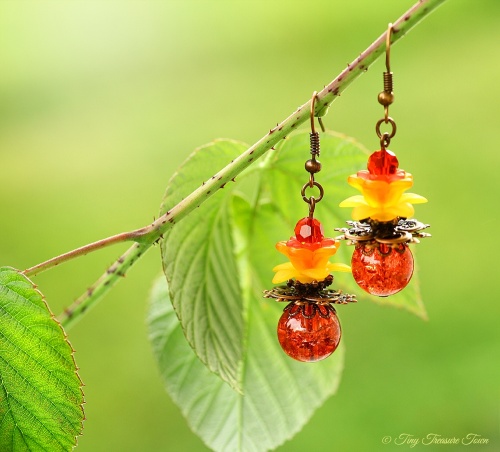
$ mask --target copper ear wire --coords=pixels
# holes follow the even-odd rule
[[[312,96],[310,111],[310,114],[311,132],[315,134],[316,133],[314,121],[315,113],[315,103],[318,98],[318,94],[315,90]],[[321,117],[319,115],[318,117],[318,122],[320,125],[322,132],[326,132],[326,130]]]
[[[314,119],[315,117],[315,104],[318,97],[316,90],[312,96],[311,102],[310,115],[311,132],[310,133],[310,150],[311,158],[305,162],[305,168],[308,173],[309,171],[309,181],[301,188],[301,195],[304,201],[309,204],[309,218],[313,218],[315,208],[316,204],[322,200],[324,194],[324,190],[320,183],[315,181],[315,174],[321,170],[321,163],[317,158],[320,154],[320,143],[319,134],[315,129]],[[318,199],[312,196],[308,198],[305,194],[307,188],[317,187],[320,193]],[[326,130],[320,117],[317,118],[323,132]]]
[[[394,102],[393,83],[393,73],[390,69],[390,54],[391,38],[393,30],[393,25],[389,22],[386,38],[386,70],[383,74],[383,83],[384,89],[378,96],[378,102],[384,106],[384,118],[380,120],[376,123],[376,131],[377,135],[380,139],[380,144],[382,149],[386,149],[389,144],[391,139],[396,133],[397,128],[394,120],[389,115],[389,106]],[[386,132],[382,133],[380,129],[382,122],[391,125],[391,132]]]
[[[386,37],[386,68],[387,72],[391,72],[390,67],[390,51],[391,39],[393,28],[393,24],[389,22]]]

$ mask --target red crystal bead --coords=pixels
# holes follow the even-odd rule
[[[294,230],[296,239],[300,242],[305,243],[313,243],[320,242],[324,239],[323,228],[321,224],[317,219],[306,217],[298,221],[296,225]]]
[[[386,176],[396,174],[399,164],[398,160],[395,155],[392,151],[382,149],[371,154],[368,160],[367,168],[370,174],[375,175]]]
[[[334,352],[340,343],[341,335],[341,329],[339,320],[333,308],[329,305],[317,305],[313,303],[306,303],[303,305],[297,305],[291,302],[285,309],[278,323],[277,333],[280,344],[285,353],[296,360],[304,362],[315,362],[326,358]]]
[[[353,254],[351,264],[353,277],[360,287],[370,294],[382,297],[392,295],[402,290],[409,282],[412,276],[414,267],[413,257],[409,247],[405,244],[401,244],[394,248],[385,244],[379,244],[378,247],[370,248],[365,245],[358,245]]]

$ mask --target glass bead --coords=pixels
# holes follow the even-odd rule
[[[320,306],[313,303],[306,303],[303,305],[297,305],[292,303],[285,309],[278,323],[277,333],[280,344],[285,353],[296,360],[304,362],[312,362],[319,361],[328,357],[336,350],[340,342],[341,336],[341,328],[339,320],[333,308],[329,306]]]
[[[313,243],[320,242],[324,239],[323,228],[321,224],[317,219],[306,217],[298,221],[296,225],[294,230],[296,239],[300,242],[305,243]]]
[[[407,244],[400,244],[393,249],[390,245],[380,244],[376,247],[369,247],[360,243],[356,248],[353,254],[351,264],[353,277],[359,286],[370,294],[382,297],[392,295],[402,290],[409,282],[412,276],[414,267],[413,256]]]
[[[370,174],[375,175],[384,176],[393,175],[397,172],[399,164],[398,160],[393,152],[389,150],[382,149],[371,154],[368,160],[367,168]]]

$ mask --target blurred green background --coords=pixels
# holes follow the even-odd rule
[[[1,1],[0,8],[0,264],[22,269],[94,240],[148,224],[156,214],[168,179],[193,148],[220,136],[253,143],[340,72],[414,2],[410,0],[238,1]],[[415,175],[414,191],[429,198],[429,204],[417,206],[417,218],[431,224],[433,237],[418,246],[423,298],[430,318],[428,323],[402,311],[365,302],[341,312],[347,353],[345,371],[338,395],[327,401],[298,436],[281,446],[280,451],[399,450],[397,445],[382,445],[382,437],[407,433],[421,437],[433,432],[449,438],[475,433],[490,440],[489,446],[469,446],[467,450],[499,450],[499,344],[498,245],[493,226],[500,220],[499,203],[500,1],[449,0],[392,49],[396,101],[391,110],[399,131],[391,145],[403,167]],[[153,249],[116,289],[69,332],[85,387],[87,420],[79,451],[201,451],[207,448],[190,431],[178,409],[164,392],[147,339],[145,316],[150,285],[160,270],[159,249]],[[379,61],[334,103],[325,121],[329,127],[360,139],[370,149],[378,148],[373,126],[383,113],[375,98],[382,86],[383,61]],[[126,247],[112,247],[34,278],[56,314],[84,291]]]

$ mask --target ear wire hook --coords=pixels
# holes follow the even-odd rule
[[[389,22],[386,37],[386,70],[384,73],[384,93],[385,97],[384,102],[380,102],[384,107],[384,122],[387,124],[389,121],[389,105],[393,102],[394,98],[393,91],[393,73],[391,72],[390,65],[391,38],[393,30],[393,24]]]
[[[391,38],[393,30],[393,24],[389,22],[386,37],[386,70],[383,74],[383,80],[384,90],[378,94],[378,101],[384,108],[384,118],[378,121],[376,125],[376,132],[381,141],[380,141],[382,149],[385,149],[389,144],[391,138],[396,134],[396,125],[394,120],[389,115],[389,106],[394,102],[393,83],[393,74],[390,69],[390,56]],[[380,125],[383,123],[391,125],[391,132],[386,132],[382,134],[380,130]]]
[[[390,54],[391,38],[393,30],[393,24],[389,22],[386,37],[386,68],[387,72],[391,72],[390,67]]]
[[[311,132],[315,134],[316,133],[314,121],[315,113],[315,104],[318,97],[317,91],[314,91],[312,96],[310,112]],[[318,116],[318,121],[320,125],[322,132],[326,132],[326,130],[321,117]]]
[[[309,204],[309,218],[313,218],[315,208],[316,204],[322,200],[324,193],[323,187],[319,183],[315,181],[315,174],[321,171],[321,163],[317,158],[320,154],[320,141],[319,134],[315,129],[314,119],[315,117],[315,105],[318,98],[317,92],[315,91],[312,96],[311,102],[310,113],[311,132],[310,133],[310,150],[311,158],[305,162],[305,170],[309,173],[309,181],[302,187],[301,194],[304,201]],[[313,187],[317,187],[319,191],[319,197],[315,198],[314,196],[307,197],[305,192],[307,188],[313,189]],[[320,117],[318,117],[318,121],[323,131],[326,131]]]

